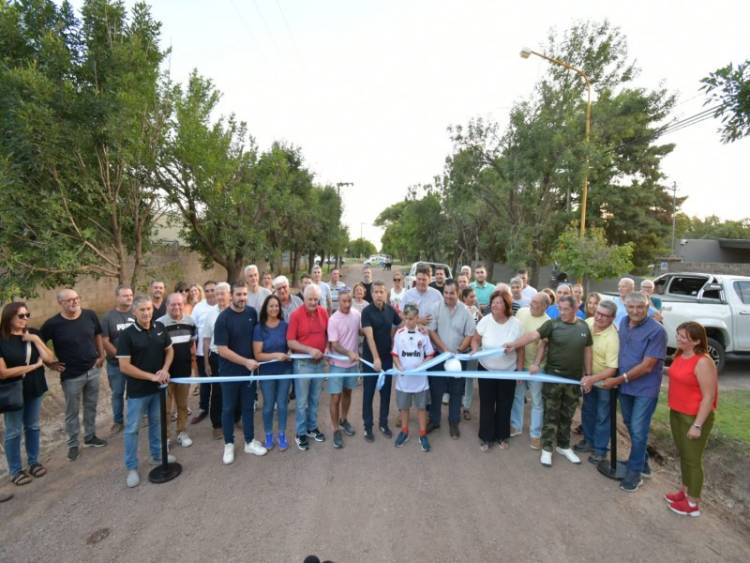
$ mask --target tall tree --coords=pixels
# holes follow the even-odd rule
[[[136,4],[128,16],[122,2],[86,0],[80,21],[76,19],[69,3],[63,2],[59,7],[49,0],[30,0],[0,5],[0,181],[3,187],[0,196],[0,257],[7,271],[0,278],[0,292],[6,294],[32,294],[37,284],[47,287],[74,282],[79,275],[105,276],[134,283],[142,267],[144,253],[149,247],[152,224],[160,211],[159,198],[147,179],[165,130],[163,109],[159,94],[159,66],[165,53],[159,49],[159,24],[152,19],[145,4]]]
[[[702,88],[707,94],[706,104],[720,104],[714,115],[722,119],[721,137],[723,142],[727,143],[735,141],[750,134],[750,58],[735,67],[733,63],[718,69],[702,79]]]

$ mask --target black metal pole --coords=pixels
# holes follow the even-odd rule
[[[160,387],[160,423],[162,464],[152,469],[149,475],[149,481],[157,484],[167,482],[179,476],[182,470],[182,466],[178,463],[169,463],[168,457],[167,438],[167,411],[166,402],[168,385],[165,384]]]
[[[617,480],[622,480],[626,471],[626,465],[617,459],[617,407],[618,389],[614,388],[610,390],[610,458],[609,460],[604,459],[598,464],[597,468],[604,476]]]

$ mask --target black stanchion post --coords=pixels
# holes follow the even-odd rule
[[[617,459],[617,402],[618,392],[617,388],[610,389],[610,460],[603,459],[597,467],[601,474],[612,479],[621,480],[624,478],[626,470],[626,464]]]
[[[168,457],[167,440],[167,409],[166,405],[167,389],[167,384],[160,386],[160,410],[161,432],[161,442],[162,464],[151,470],[149,474],[149,481],[158,484],[167,482],[179,476],[182,470],[182,466],[178,463],[169,463]]]

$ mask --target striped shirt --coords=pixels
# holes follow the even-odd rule
[[[157,319],[156,323],[164,327],[171,341],[174,352],[174,358],[169,371],[171,377],[187,377],[191,376],[192,355],[193,345],[197,336],[197,327],[195,322],[191,316],[185,315],[180,320],[175,320],[167,314]]]

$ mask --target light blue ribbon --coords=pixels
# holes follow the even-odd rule
[[[489,357],[498,357],[505,354],[504,348],[499,349],[487,349],[468,354],[444,352],[425,362],[415,369],[402,371],[392,368],[388,370],[376,372],[372,363],[361,358],[360,362],[371,368],[374,372],[362,373],[307,373],[303,374],[253,375],[198,377],[178,377],[170,379],[170,383],[185,384],[237,383],[244,382],[277,380],[294,378],[307,379],[319,379],[339,377],[350,377],[356,375],[367,377],[378,376],[376,387],[379,391],[384,386],[386,375],[397,376],[405,376],[454,377],[454,378],[467,377],[482,379],[535,381],[546,383],[580,385],[580,381],[544,373],[531,374],[527,371],[427,371],[453,358],[462,361],[469,361]],[[288,355],[291,360],[308,360],[313,358],[308,354],[293,353]],[[340,361],[349,361],[348,357],[340,354],[326,353],[323,357]],[[263,365],[282,360],[270,360],[259,363]]]

